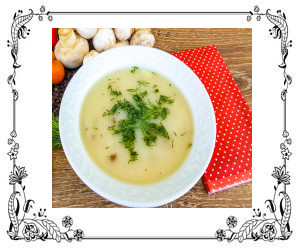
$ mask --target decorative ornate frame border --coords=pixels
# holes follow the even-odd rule
[[[11,47],[11,53],[13,60],[13,73],[8,77],[7,81],[11,88],[13,101],[13,127],[7,142],[11,150],[8,152],[12,165],[12,170],[9,176],[9,184],[13,186],[8,202],[8,214],[10,221],[7,233],[12,240],[22,240],[29,241],[54,239],[58,242],[65,240],[70,242],[74,239],[78,241],[85,239],[195,239],[203,240],[214,239],[221,241],[225,239],[229,242],[236,240],[242,242],[247,239],[269,241],[289,239],[292,233],[290,226],[291,206],[291,200],[285,187],[290,184],[290,176],[287,170],[287,162],[292,154],[289,149],[292,141],[286,128],[286,106],[288,87],[292,82],[291,76],[287,74],[287,68],[286,59],[288,55],[288,47],[292,47],[292,42],[288,40],[288,27],[285,14],[279,10],[276,15],[269,14],[269,9],[262,13],[257,5],[253,11],[241,12],[56,12],[46,11],[45,7],[41,6],[39,12],[34,12],[31,8],[25,16],[21,9],[14,14],[11,29],[11,40],[7,40],[8,47]],[[132,15],[136,14],[155,15],[175,15],[187,14],[200,15],[245,15],[248,22],[255,18],[258,22],[263,18],[267,18],[274,26],[269,30],[274,39],[281,39],[281,49],[282,61],[279,66],[283,72],[283,88],[281,92],[281,98],[283,105],[283,119],[284,123],[282,136],[283,136],[282,142],[280,146],[283,162],[282,166],[275,167],[272,176],[278,182],[274,187],[274,194],[272,198],[265,201],[267,211],[263,212],[259,209],[253,209],[254,213],[252,218],[244,222],[240,228],[233,230],[237,225],[237,218],[234,216],[229,216],[226,221],[228,229],[220,229],[216,231],[215,235],[194,237],[97,237],[85,236],[83,230],[79,229],[71,229],[74,220],[69,216],[62,217],[62,225],[65,229],[60,229],[54,221],[46,218],[46,209],[40,209],[29,216],[29,212],[33,207],[34,201],[26,198],[25,187],[23,180],[27,175],[25,168],[17,165],[17,158],[19,151],[19,144],[17,140],[16,119],[16,106],[19,95],[16,85],[15,79],[17,70],[22,65],[18,64],[19,41],[26,38],[30,31],[26,26],[35,16],[41,21],[45,19],[52,21],[54,15],[82,15],[80,14],[93,15]]]

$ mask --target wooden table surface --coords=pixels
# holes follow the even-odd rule
[[[156,39],[155,47],[170,53],[212,45],[215,44],[233,76],[250,107],[252,108],[252,29],[176,29],[153,29],[152,31]],[[80,208],[78,207],[108,208],[123,207],[113,203],[98,195],[88,188],[78,177],[68,162],[62,149],[53,149],[52,156],[52,204],[53,208],[68,207]],[[194,187],[182,197],[161,207],[166,208],[174,207],[178,208],[182,207],[197,208],[215,208],[219,207],[224,208],[233,207],[237,208],[246,207],[252,207],[252,183],[247,183],[213,194],[208,194],[202,179],[201,178]]]

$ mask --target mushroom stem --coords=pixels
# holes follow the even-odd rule
[[[60,28],[58,31],[59,36],[61,43],[63,47],[69,47],[67,48],[73,47],[76,43],[76,39],[77,41],[76,35],[73,29],[71,28]]]

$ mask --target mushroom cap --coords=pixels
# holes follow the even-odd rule
[[[99,54],[96,50],[92,50],[88,52],[85,56],[83,60],[83,64],[84,64],[93,57]]]
[[[117,39],[121,41],[125,41],[130,38],[130,37],[134,30],[134,28],[114,28],[114,31]]]
[[[76,28],[76,32],[81,36],[86,39],[91,39],[97,32],[97,28]]]
[[[67,68],[76,68],[82,65],[84,56],[89,52],[89,48],[88,41],[75,33],[72,29],[64,29],[66,34],[67,34],[66,39],[62,38],[58,41],[54,49],[54,53],[57,60],[58,60]],[[67,41],[70,40],[69,42]]]
[[[143,29],[139,30],[132,36],[132,37],[130,41],[130,45],[140,45],[144,46],[153,47],[155,42],[155,38],[153,34],[147,30]]]
[[[93,36],[92,42],[95,49],[99,52],[101,52],[108,49],[116,43],[116,38],[114,32],[112,28],[100,28],[94,37]]]
[[[113,48],[125,46],[129,45],[129,43],[127,40],[125,41],[118,42],[111,46],[110,48]]]

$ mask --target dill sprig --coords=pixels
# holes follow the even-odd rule
[[[139,69],[137,66],[133,66],[131,70],[131,73],[135,73],[136,70]]]
[[[156,141],[159,136],[168,139],[170,139],[168,132],[162,123],[163,120],[167,118],[170,110],[165,106],[171,104],[175,101],[166,96],[161,95],[155,104],[150,101],[146,102],[144,98],[148,95],[148,91],[142,91],[138,88],[134,89],[127,89],[128,92],[132,93],[132,102],[125,99],[121,100],[115,100],[115,103],[111,109],[104,111],[103,116],[117,115],[121,110],[127,113],[127,119],[120,120],[117,125],[111,126],[107,128],[113,132],[111,133],[121,135],[121,142],[124,146],[129,151],[130,157],[129,163],[138,159],[138,154],[135,150],[136,135],[136,130],[140,129],[143,135],[143,139],[147,147],[155,145]],[[143,81],[138,81],[139,86],[142,85],[146,86],[150,83]],[[157,119],[161,121],[157,124]]]
[[[121,91],[119,91],[113,90],[111,83],[108,85],[108,89],[110,90],[110,95],[117,96],[118,96],[122,95]]]
[[[62,146],[60,138],[59,129],[58,116],[55,116],[53,112],[52,114],[52,147],[55,148],[61,148]]]
[[[144,86],[148,86],[150,83],[143,80],[139,80],[137,81],[140,87],[142,84]]]

